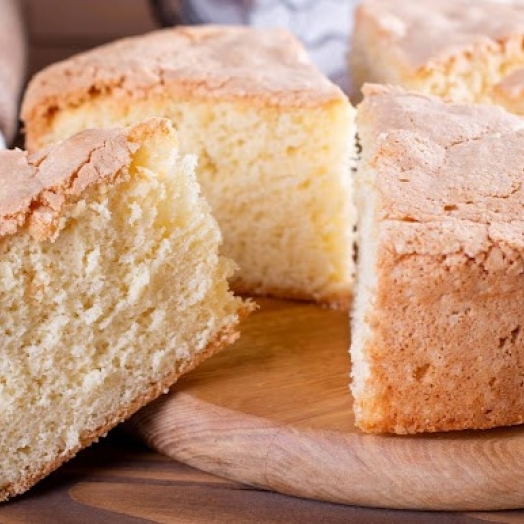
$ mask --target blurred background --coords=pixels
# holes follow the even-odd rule
[[[28,64],[29,74],[32,74],[50,63],[60,60],[82,51],[124,36],[138,34],[152,30],[158,27],[148,0],[22,0],[23,10],[28,38]]]

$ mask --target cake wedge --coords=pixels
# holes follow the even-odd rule
[[[112,43],[48,67],[33,78],[24,97],[22,112],[29,150],[48,145],[86,128],[102,128],[129,124],[153,116],[168,117],[179,131],[181,152],[198,155],[197,176],[224,236],[223,252],[240,266],[231,286],[240,292],[316,301],[334,306],[348,308],[354,278],[353,249],[355,215],[352,200],[350,165],[354,150],[354,112],[345,94],[317,70],[298,41],[286,31],[235,27],[200,26],[169,29]]]
[[[485,428],[524,423],[524,269],[524,189],[522,175],[524,168],[524,120],[495,106],[448,104],[438,98],[390,87],[367,85],[364,90],[364,101],[359,107],[358,123],[363,156],[356,176],[356,196],[359,213],[358,237],[359,243],[358,280],[352,319],[352,388],[357,426],[369,432],[413,433]]]
[[[227,281],[235,265],[217,254],[221,237],[218,227],[201,195],[194,173],[196,159],[179,155],[177,137],[172,125],[166,120],[154,119],[123,129],[85,131],[63,142],[30,155],[18,150],[0,152],[0,427],[0,501],[19,494],[148,402],[167,390],[178,377],[238,337],[237,322],[252,306],[231,295]]]
[[[350,60],[352,73],[352,97],[357,101],[360,97],[360,89],[365,82],[399,85],[407,89],[435,95],[458,102],[477,103],[494,103],[494,87],[515,70],[524,66],[524,3],[517,1],[475,0],[363,0],[355,14],[355,28],[351,38]]]

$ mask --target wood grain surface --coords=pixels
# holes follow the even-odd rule
[[[118,430],[100,443],[88,449],[38,485],[26,495],[0,505],[0,523],[5,524],[65,524],[212,523],[335,523],[448,524],[469,524],[483,522],[524,523],[524,512],[519,511],[475,514],[412,512],[361,508],[299,499],[261,490],[226,480],[201,472],[149,450]]]
[[[261,309],[244,324],[240,341],[181,380],[173,392],[141,411],[130,423],[131,430],[156,450],[192,466],[237,481],[287,494],[332,502],[391,508],[442,510],[492,510],[524,507],[524,428],[518,427],[478,432],[465,432],[409,437],[365,435],[354,428],[348,384],[349,363],[349,329],[346,315],[311,305],[273,300],[261,300]]]

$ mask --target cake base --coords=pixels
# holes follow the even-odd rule
[[[365,434],[354,428],[351,397],[348,390],[349,358],[349,332],[347,314],[306,304],[265,299],[258,301],[262,308],[244,322],[241,340],[180,380],[172,392],[140,411],[128,424],[129,428],[152,447],[184,463],[229,479],[296,496],[347,504],[389,508],[439,510],[494,510],[524,507],[524,427],[413,436],[381,436]]]

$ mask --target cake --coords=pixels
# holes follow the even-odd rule
[[[123,130],[89,130],[32,155],[18,150],[0,152],[0,328],[1,332],[0,387],[0,501],[21,493],[168,388],[181,375],[237,337],[237,320],[251,308],[229,292],[227,281],[234,263],[217,255],[221,233],[201,196],[194,174],[195,158],[179,156],[176,134],[168,120],[154,119]]]
[[[361,86],[366,82],[398,85],[410,89],[447,98],[457,102],[472,103],[493,103],[493,88],[506,76],[524,65],[524,3],[516,1],[499,2],[492,0],[364,0],[356,11],[354,32],[352,39],[351,63],[353,76],[352,93],[357,101]]]
[[[179,131],[181,152],[198,155],[197,176],[224,236],[224,254],[236,261],[240,269],[232,284],[238,292],[311,300],[335,306],[348,307],[354,275],[352,244],[355,219],[351,195],[350,162],[354,147],[354,113],[345,95],[312,65],[298,41],[285,31],[234,27],[201,27],[168,29],[112,43],[51,66],[36,75],[30,83],[23,102],[22,116],[27,134],[27,146],[30,151],[55,142],[86,128],[103,128],[129,124],[151,116],[169,117]]]
[[[359,256],[352,325],[352,386],[357,426],[368,432],[412,433],[485,428],[524,423],[524,184],[524,120],[493,105],[462,105],[396,87],[366,86],[357,121],[362,150],[355,191],[359,216]]]

